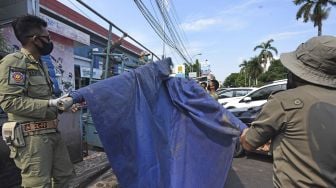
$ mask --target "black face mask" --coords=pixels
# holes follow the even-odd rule
[[[53,44],[50,40],[50,42],[45,42],[43,39],[42,41],[39,37],[40,42],[41,40],[42,46],[43,47],[40,47],[36,45],[35,45],[38,50],[41,56],[42,55],[48,55],[52,52],[53,48]]]

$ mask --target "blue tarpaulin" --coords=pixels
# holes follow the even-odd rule
[[[242,122],[227,111],[193,80],[169,77],[171,62],[169,58],[162,61],[151,63],[124,74],[107,79],[78,90],[79,94],[83,95],[87,103],[100,138],[113,170],[116,174],[121,187],[128,188],[223,188],[232,160],[235,143],[242,129],[246,127]]]

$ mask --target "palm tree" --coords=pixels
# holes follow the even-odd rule
[[[249,73],[249,86],[250,84],[250,80],[253,79],[255,80],[254,85],[258,85],[258,77],[262,74],[263,70],[263,69],[260,64],[259,61],[259,57],[255,57],[251,58],[248,62],[248,66],[247,70]]]
[[[261,44],[254,47],[254,51],[258,50],[256,49],[261,49],[260,53],[258,57],[259,57],[259,61],[263,68],[263,72],[267,71],[266,68],[267,63],[273,60],[273,55],[272,51],[276,53],[277,56],[278,52],[276,48],[271,45],[272,41],[273,42],[275,41],[272,39],[270,39],[266,42],[262,42]]]
[[[322,21],[327,19],[331,8],[327,6],[330,5],[334,6],[336,5],[336,1],[334,0],[295,0],[293,1],[295,5],[302,5],[299,9],[296,15],[296,19],[299,20],[297,19],[303,18],[303,22],[308,22],[309,20],[313,22],[314,23],[314,27],[318,26],[318,36],[322,36]]]
[[[249,61],[245,60],[238,66],[241,67],[240,73],[243,73],[244,75],[244,85],[246,88],[246,77],[248,74],[247,70],[248,68],[248,62]]]

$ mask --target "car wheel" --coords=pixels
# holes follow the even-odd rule
[[[237,139],[236,143],[233,157],[238,157],[242,156],[245,152],[245,151],[240,143],[239,139]]]

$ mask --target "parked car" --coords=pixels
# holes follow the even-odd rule
[[[236,99],[241,98],[250,92],[256,89],[257,88],[249,87],[242,87],[240,88],[227,88],[220,91],[217,91],[218,98],[218,102],[223,105],[224,105],[230,101]]]
[[[287,80],[277,80],[279,81],[275,81],[270,84],[261,87],[249,93],[243,97],[232,100],[223,105],[226,109],[239,108],[246,108],[246,109],[254,107],[261,106],[265,103],[266,103],[268,98],[272,93],[283,90],[286,90]]]

